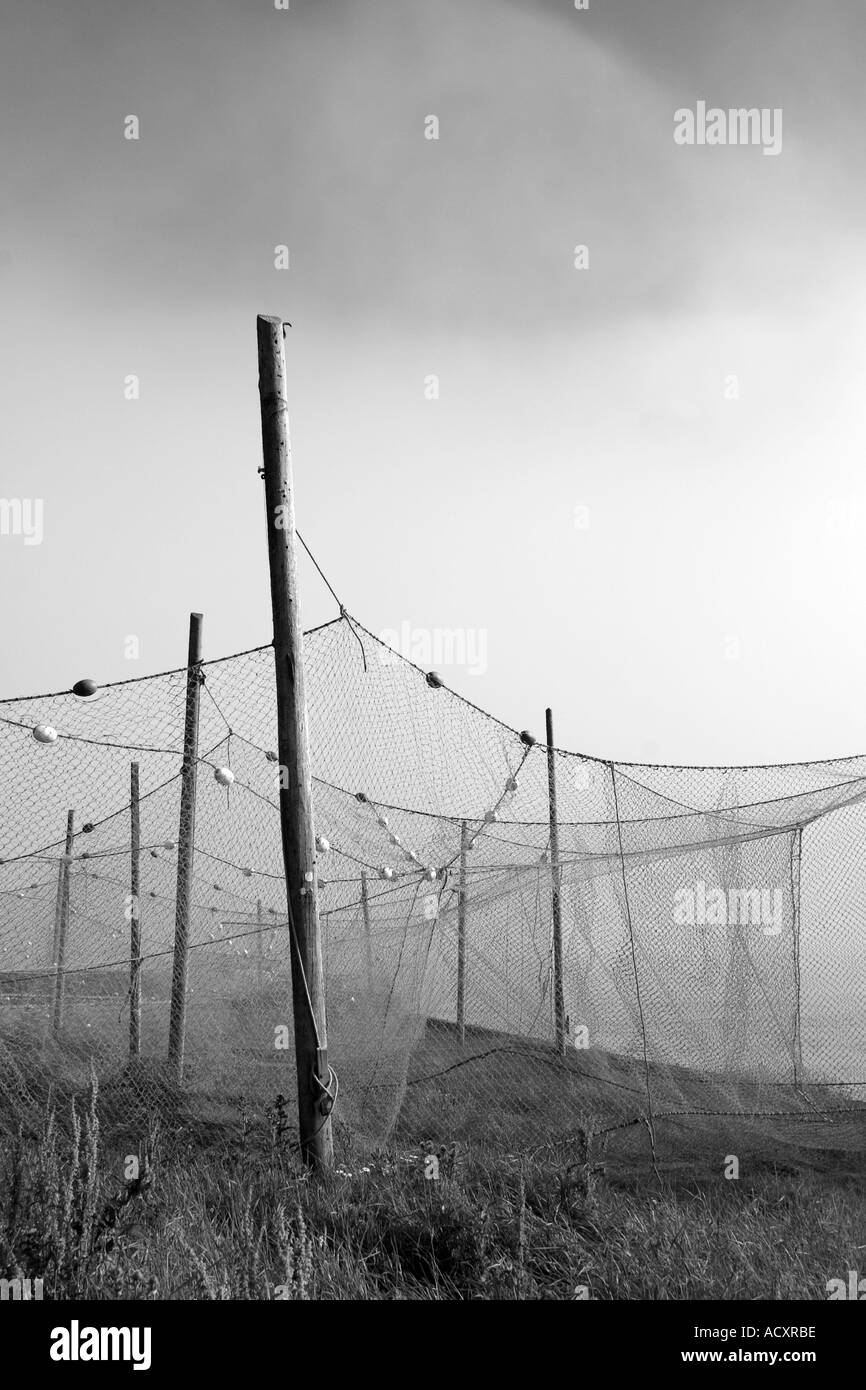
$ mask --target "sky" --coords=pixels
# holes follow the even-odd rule
[[[0,534],[0,697],[67,688],[85,675],[106,682],[183,665],[189,611],[203,611],[208,659],[271,640],[255,335],[258,312],[285,317],[298,527],[346,608],[375,633],[407,633],[428,646],[448,685],[514,727],[543,732],[545,706],[553,707],[558,746],[613,759],[701,764],[790,762],[863,752],[866,669],[866,406],[862,383],[866,330],[863,49],[866,13],[858,2],[594,0],[581,12],[563,0],[293,0],[287,12],[261,0],[154,0],[146,6],[49,2],[8,8],[0,57],[0,439],[0,498],[43,502],[42,543]],[[781,146],[676,144],[675,112],[698,106],[781,110]],[[309,628],[334,616],[335,602],[305,557],[301,562],[303,622]],[[276,268],[276,247],[289,247],[289,269]]]

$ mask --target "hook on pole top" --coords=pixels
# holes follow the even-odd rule
[[[291,321],[283,320],[281,316],[273,315],[260,315],[256,316],[259,324],[265,324],[272,328],[280,328],[284,338],[286,329],[292,327]]]

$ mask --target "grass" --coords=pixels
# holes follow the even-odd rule
[[[204,1073],[181,1092],[155,1059],[112,1070],[98,1086],[95,1072],[111,1053],[86,1040],[54,1044],[25,1021],[0,1049],[0,1278],[42,1278],[45,1298],[140,1299],[710,1299],[825,1298],[827,1281],[866,1267],[865,1107],[817,1086],[806,1095],[788,1086],[651,1064],[655,1126],[647,1125],[645,1078],[633,1058],[597,1051],[556,1059],[548,1045],[476,1027],[460,1046],[453,1026],[432,1020],[413,1052],[403,1092],[384,1067],[381,1096],[346,1073],[335,1118],[336,1164],[333,1174],[314,1180],[298,1163],[292,1143],[292,1104],[275,1092],[291,1078],[289,1061],[249,1072],[258,1084],[245,1093]],[[400,1109],[390,1147],[363,1143],[389,1108]],[[229,1048],[217,1074],[231,1076],[238,1054]],[[739,1156],[740,1178],[723,1176],[731,1153]]]
[[[87,1097],[47,1109],[40,1134],[0,1138],[0,1277],[43,1278],[45,1298],[146,1299],[677,1299],[823,1299],[827,1281],[866,1265],[866,1196],[856,1179],[744,1165],[738,1181],[718,1176],[697,1180],[638,1171],[624,1178],[597,1161],[591,1129],[519,1153],[467,1142],[430,1140],[389,1150],[364,1151],[344,1124],[337,1126],[337,1163],[333,1174],[317,1180],[301,1169],[288,1142],[283,1107],[274,1103],[268,1132],[175,1157],[157,1123],[133,1153],[104,1140],[99,1089],[94,1075]]]

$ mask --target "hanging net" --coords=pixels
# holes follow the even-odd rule
[[[727,1152],[823,1162],[863,1156],[866,1133],[866,758],[732,770],[609,763],[556,750],[552,757],[558,805],[558,858],[551,863],[548,752],[460,698],[345,616],[304,636],[330,1060],[339,1078],[336,1129],[369,1143],[479,1139],[510,1146],[588,1135],[614,1159],[648,1153],[661,1164],[721,1163]],[[186,669],[110,685],[83,699],[67,692],[0,701],[0,1126],[9,1130],[38,1116],[48,1100],[81,1090],[96,1067],[105,1121],[133,1141],[157,1115],[172,1145],[291,1129],[296,1100],[291,1004],[290,943],[280,834],[273,649],[268,646],[202,665],[183,1080],[178,1087],[166,1068],[172,978]],[[140,775],[140,886],[131,898],[130,763]],[[132,925],[140,931],[140,1042],[130,1043]],[[557,1006],[554,895],[561,923],[561,1009]]]

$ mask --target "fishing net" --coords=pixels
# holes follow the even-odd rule
[[[304,638],[330,1059],[340,1080],[335,1126],[370,1143],[484,1139],[509,1146],[575,1137],[615,1156],[649,1153],[655,1161],[687,1164],[751,1151],[831,1162],[864,1151],[866,1063],[866,758],[737,769],[666,767],[600,761],[534,744],[440,685],[345,614]],[[291,1006],[290,944],[280,832],[273,649],[268,646],[202,665],[183,1077],[179,1084],[167,1067],[187,669],[104,686],[88,698],[65,692],[0,701],[0,1125],[11,1129],[98,1076],[105,1121],[132,1142],[158,1114],[169,1144],[291,1133],[296,1102]],[[131,763],[140,769],[140,884],[131,892]],[[558,807],[558,856],[551,862],[548,780],[553,767]],[[561,922],[561,1012],[557,1007],[554,894]],[[133,927],[140,933],[140,966],[130,967]]]

